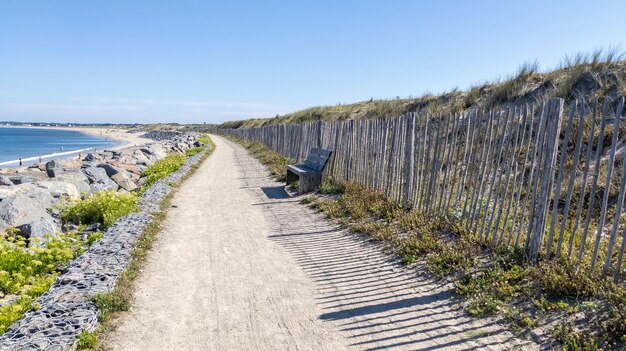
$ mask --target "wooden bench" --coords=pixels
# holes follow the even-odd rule
[[[332,153],[332,151],[318,148],[313,148],[309,153],[303,165],[288,165],[287,168],[286,183],[290,184],[299,179],[298,194],[302,194],[313,190],[322,183],[322,172]]]

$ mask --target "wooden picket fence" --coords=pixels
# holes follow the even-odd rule
[[[310,149],[317,146],[333,150],[334,154],[325,171],[325,176],[335,180],[355,182],[383,193],[394,201],[430,216],[438,215],[451,217],[460,221],[483,242],[493,246],[512,246],[524,249],[530,261],[565,260],[604,275],[612,275],[616,282],[623,276],[622,264],[626,242],[626,223],[623,206],[626,189],[626,125],[623,115],[624,97],[616,100],[606,98],[591,102],[582,99],[574,101],[566,107],[562,99],[553,99],[535,104],[488,111],[470,110],[457,115],[440,116],[418,115],[411,113],[391,119],[357,120],[278,125],[249,129],[222,129],[215,132],[262,143],[296,161],[303,161]]]

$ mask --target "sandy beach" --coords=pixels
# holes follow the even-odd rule
[[[89,135],[103,138],[107,138],[117,143],[106,147],[107,150],[117,150],[133,146],[141,145],[155,141],[139,137],[145,133],[128,133],[126,129],[116,128],[94,127],[63,127],[41,126],[10,126],[10,128],[47,129],[68,130],[81,132]],[[40,159],[45,162],[53,159],[64,159],[76,157],[81,151],[68,151],[44,156]],[[39,157],[23,158],[24,166],[35,164],[39,162]],[[12,161],[10,162],[4,162],[0,163],[0,168],[7,168],[18,166],[18,161]],[[1,129],[7,126],[0,126]]]
[[[116,150],[130,146],[134,146],[154,142],[152,140],[139,137],[145,133],[128,133],[127,130],[118,128],[96,127],[60,127],[22,126],[13,126],[10,128],[30,128],[47,129],[68,130],[77,131],[94,136],[106,138],[120,142],[117,144],[107,149]]]

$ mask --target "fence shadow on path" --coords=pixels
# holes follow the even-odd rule
[[[239,149],[236,157],[245,161],[239,164],[244,174],[245,187],[249,188],[258,203],[263,203],[268,221],[273,225],[269,239],[279,245],[294,258],[298,264],[316,284],[318,292],[316,298],[321,311],[319,318],[340,331],[347,341],[348,349],[361,350],[486,350],[534,349],[530,345],[516,338],[497,323],[488,319],[474,319],[465,314],[451,284],[436,280],[419,270],[405,269],[395,257],[384,252],[384,245],[370,241],[365,237],[350,233],[303,205],[297,204],[297,197],[290,201],[276,195],[282,185],[267,178],[261,179],[253,176],[265,172],[261,165],[249,161],[243,150]]]

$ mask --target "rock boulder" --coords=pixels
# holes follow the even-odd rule
[[[107,174],[104,168],[96,167],[88,167],[81,170],[87,177],[89,181],[91,187],[93,191],[112,190],[117,190],[119,187]]]
[[[60,230],[52,218],[53,217],[42,217],[27,223],[15,227],[20,230],[22,236],[26,238],[35,238],[42,237],[48,235],[54,235]]]
[[[7,176],[0,175],[0,186],[10,186],[14,185],[10,178],[6,177]]]
[[[60,181],[45,181],[36,183],[36,185],[44,189],[50,193],[54,198],[59,199],[63,197],[66,197],[70,199],[76,199],[80,197],[80,193],[76,186],[72,183],[68,183]]]
[[[129,176],[124,173],[119,172],[115,174],[110,178],[115,182],[122,188],[125,190],[130,191],[137,189],[137,186]]]

